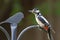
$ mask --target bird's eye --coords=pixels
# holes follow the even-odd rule
[[[38,8],[34,8],[34,10],[38,10]]]

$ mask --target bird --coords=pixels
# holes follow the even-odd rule
[[[34,9],[28,11],[34,14],[35,16],[36,22],[39,24],[40,28],[41,29],[47,32],[49,40],[51,40],[51,28],[52,30],[51,25],[44,16],[43,16],[38,8],[34,8]],[[53,40],[53,39],[52,38],[52,40]]]

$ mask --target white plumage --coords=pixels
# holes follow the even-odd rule
[[[36,20],[38,24],[42,27],[44,27],[44,25],[37,17],[39,16],[35,17]]]

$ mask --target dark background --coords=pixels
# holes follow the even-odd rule
[[[44,17],[46,17],[46,18],[51,24],[56,33],[54,34],[52,31],[54,39],[55,40],[60,40],[60,0],[0,0],[0,22],[5,20],[16,13],[17,12],[18,12],[22,11],[24,14],[24,19],[20,22],[22,23],[19,23],[17,30],[17,37],[19,33],[25,28],[31,25],[38,24],[36,22],[33,14],[28,12],[29,9],[33,9],[35,7],[39,8],[39,9]],[[48,40],[47,37],[46,33],[38,30],[39,29],[30,29],[32,30],[28,30],[23,36],[21,40]],[[7,30],[10,35],[11,35],[11,33],[10,29],[11,31],[10,26],[7,22],[6,24],[2,24],[3,27]],[[4,34],[1,30],[0,32],[0,40],[7,40],[6,36]]]

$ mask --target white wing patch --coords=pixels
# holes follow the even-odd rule
[[[45,20],[45,22],[49,24],[49,23],[43,16],[39,16]]]
[[[44,25],[36,16],[36,20],[38,24],[42,27],[44,27]]]

